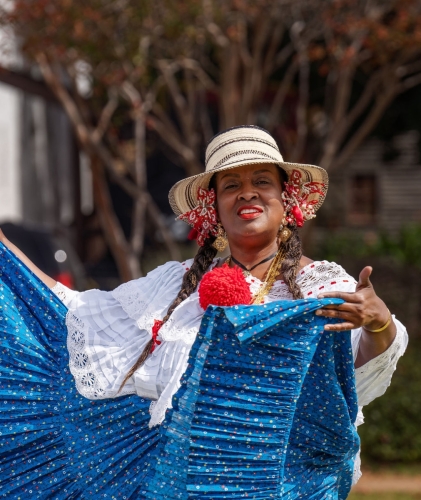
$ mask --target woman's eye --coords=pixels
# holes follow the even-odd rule
[[[268,184],[270,183],[269,180],[265,179],[260,179],[256,181],[256,184]]]
[[[236,184],[232,183],[228,184],[225,186],[225,189],[231,189],[236,187]]]

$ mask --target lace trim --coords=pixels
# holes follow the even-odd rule
[[[350,290],[355,289],[356,282],[339,264],[323,261],[318,261],[305,266],[297,275],[296,281],[305,297],[317,297],[318,293],[329,291],[349,289]],[[277,280],[264,301],[267,302],[277,300],[291,299],[292,297],[287,285],[283,280]],[[259,279],[250,275],[245,279],[249,283],[252,294],[255,294],[263,284]]]
[[[393,365],[395,370],[398,359],[403,355],[406,348],[406,340],[405,331],[397,326],[397,330],[395,339],[386,351],[355,370],[355,375],[359,378],[365,376],[370,375],[374,372],[381,372]],[[392,315],[394,321],[396,316]],[[390,380],[387,386],[390,386]]]
[[[191,345],[194,343],[195,339],[200,327],[200,320],[198,325],[187,329],[182,329],[178,328],[174,325],[175,321],[172,321],[172,318],[170,317],[166,325],[168,325],[162,333],[160,333],[159,338],[162,338],[163,341],[181,341],[187,345]]]
[[[192,345],[200,327],[201,317],[195,326],[188,328],[184,328],[179,325],[179,318],[175,318],[171,316],[158,335],[158,340],[169,342],[181,341],[188,345]],[[151,335],[152,329],[155,319],[160,315],[155,312],[146,312],[136,323],[139,329],[147,331]]]
[[[298,272],[296,280],[300,287],[304,296],[307,297],[312,296],[317,297],[318,293],[346,288],[355,289],[356,281],[340,266],[334,262],[320,261],[316,261],[306,266],[302,270]]]
[[[354,461],[353,473],[352,482],[352,486],[353,486],[358,482],[362,475],[361,468],[361,450],[359,450],[356,455]]]
[[[99,375],[95,368],[95,363],[91,361],[91,357],[87,350],[86,345],[87,328],[83,321],[70,312],[66,315],[66,325],[68,330],[67,343],[67,347],[69,354],[69,368],[75,380],[76,388],[81,395],[89,399],[102,399],[110,397],[102,386]],[[120,394],[123,395],[134,393],[134,391],[124,387]]]
[[[167,410],[172,408],[172,397],[178,390],[181,385],[179,383],[170,397],[162,398],[156,401],[152,401],[150,405],[149,412],[151,416],[150,420],[148,425],[150,429],[158,425],[160,425],[164,422]]]
[[[120,286],[111,292],[112,296],[119,302],[121,306],[128,316],[136,321],[140,317],[150,304],[150,301],[144,293],[140,290],[138,285],[134,279]]]
[[[67,306],[70,302],[79,292],[70,289],[59,282],[56,282],[55,286],[50,290]]]
[[[363,424],[364,422],[364,416],[362,410],[363,407],[361,406],[359,406],[358,409],[357,417],[355,423],[355,427],[357,427]]]

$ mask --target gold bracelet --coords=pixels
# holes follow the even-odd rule
[[[378,333],[385,330],[390,324],[392,320],[392,316],[389,310],[388,309],[389,315],[389,317],[387,321],[381,328],[373,330],[369,329],[365,326],[363,326],[363,328],[370,332],[374,333]]]

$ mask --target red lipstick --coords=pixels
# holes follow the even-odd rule
[[[255,205],[247,205],[240,207],[237,211],[237,215],[244,220],[247,220],[254,219],[260,216],[263,212],[263,211],[262,207]]]

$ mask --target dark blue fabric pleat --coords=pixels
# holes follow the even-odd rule
[[[326,320],[313,315],[314,310],[338,300],[281,301],[261,306],[208,307],[190,355],[188,367],[164,424],[160,428],[148,430],[148,402],[136,396],[128,396],[112,400],[89,401],[78,394],[68,367],[65,319],[66,307],[24,266],[0,243],[0,498],[15,499],[194,499],[251,498],[259,500],[274,498],[345,499],[349,492],[353,462],[359,441],[353,425],[357,410],[350,333],[323,333]]]

